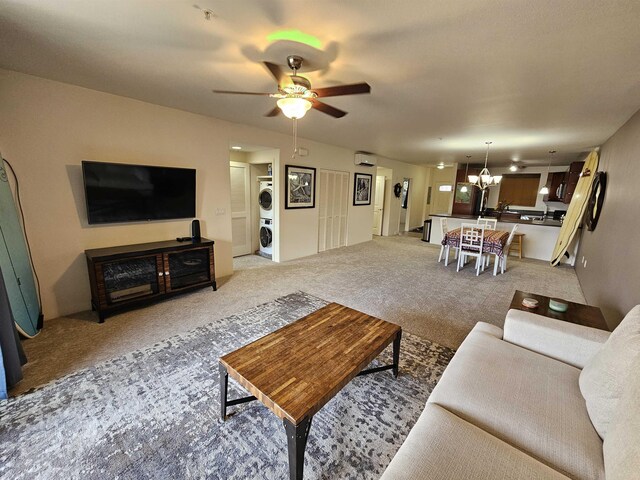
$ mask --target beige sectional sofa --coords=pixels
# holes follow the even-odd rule
[[[621,480],[640,479],[640,305],[632,310],[612,333],[580,326],[517,310],[509,310],[503,329],[481,322],[477,324],[459,348],[430,397],[422,414],[383,475],[381,480],[420,479],[593,479]]]

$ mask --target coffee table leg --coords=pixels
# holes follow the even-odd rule
[[[401,342],[402,330],[400,330],[396,335],[393,341],[393,366],[392,370],[394,378],[398,378],[399,364],[400,346]]]
[[[220,388],[221,416],[223,421],[227,420],[226,419],[227,394],[228,386],[228,373],[226,368],[221,363],[219,364]]]
[[[302,480],[303,476],[304,456],[305,449],[312,420],[312,416],[300,421],[299,425],[295,425],[287,419],[283,419],[283,423],[285,428],[288,444],[288,450],[290,474],[290,480]]]

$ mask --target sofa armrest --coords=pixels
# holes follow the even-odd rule
[[[477,322],[472,331],[478,333],[485,333],[495,337],[499,339],[503,339],[503,329],[494,325],[484,322]]]
[[[516,309],[510,309],[506,315],[504,330],[504,340],[508,342],[547,356],[582,369],[610,336],[610,332],[571,323]]]

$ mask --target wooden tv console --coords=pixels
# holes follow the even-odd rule
[[[179,242],[175,240],[85,250],[90,280],[92,309],[98,312],[100,324],[108,316],[114,313],[139,307],[188,291],[209,286],[216,290],[214,258],[214,241],[202,238],[198,240],[191,240]]]

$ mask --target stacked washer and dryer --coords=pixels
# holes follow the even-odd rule
[[[260,227],[259,232],[260,254],[272,259],[274,230],[273,221],[273,184],[272,180],[260,180],[259,187],[259,193],[258,198],[260,210]]]

